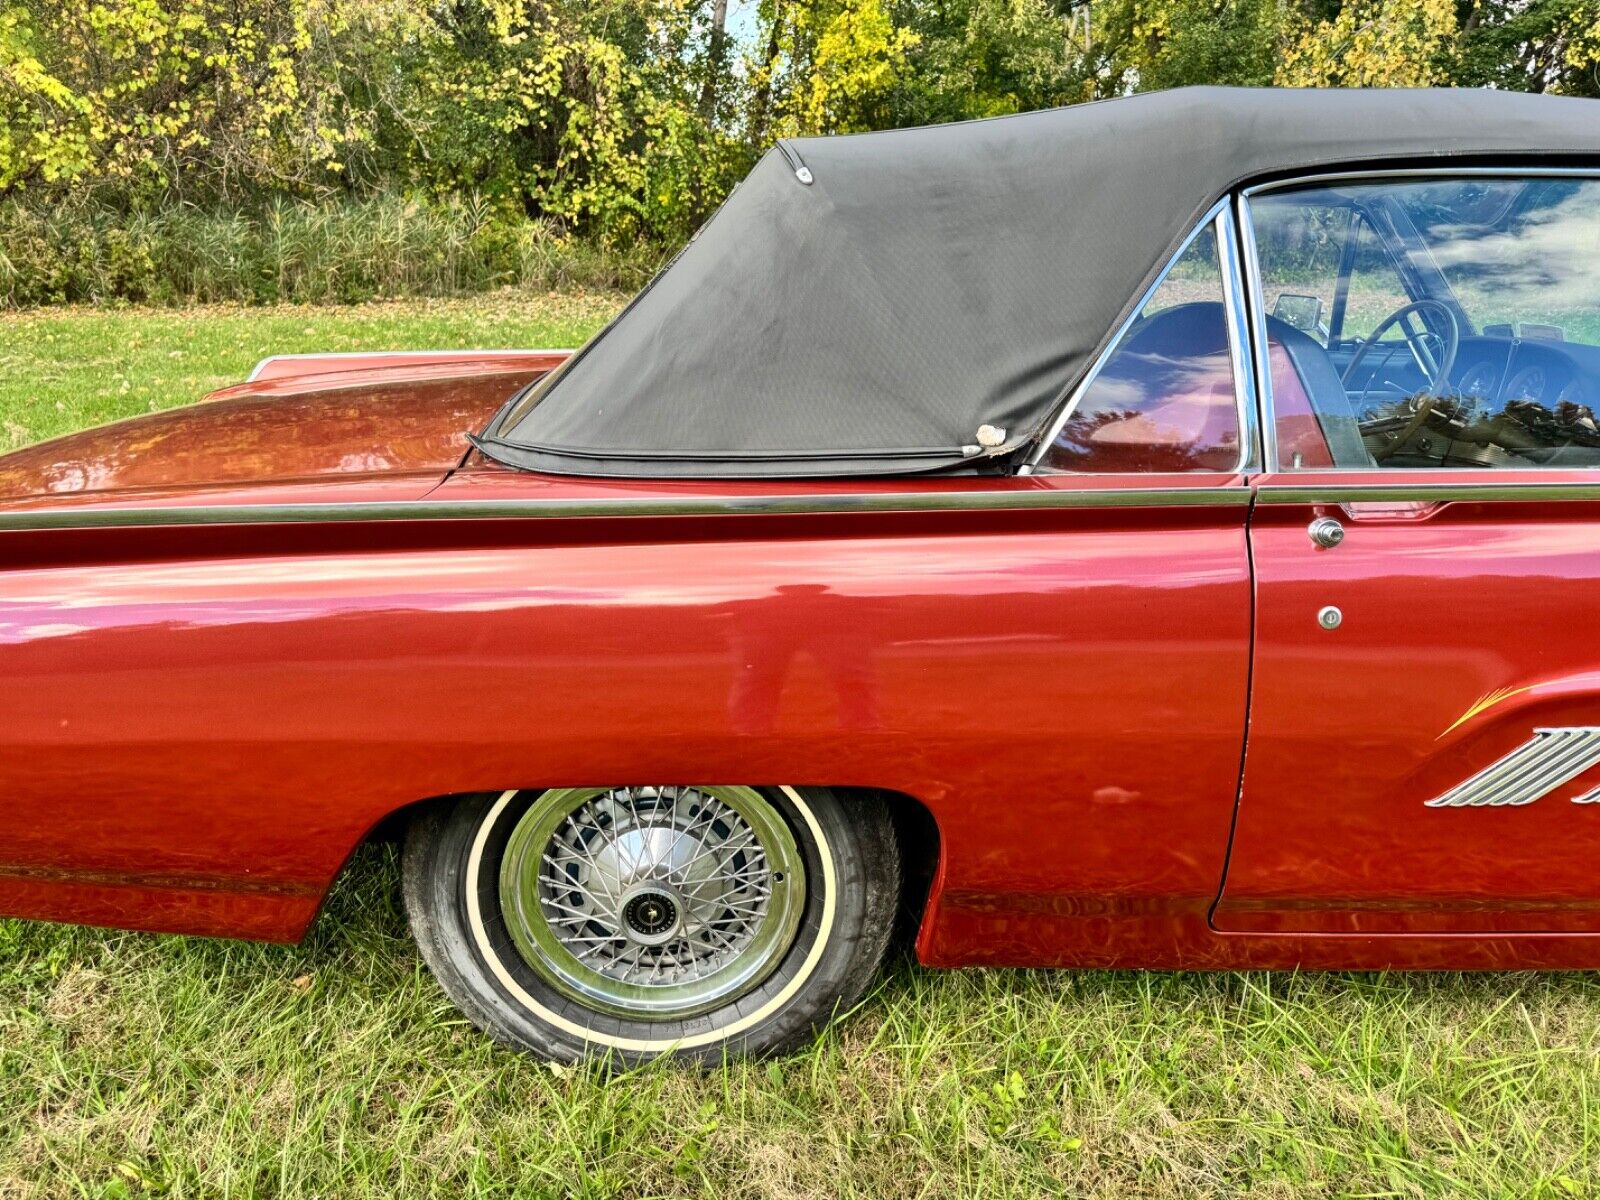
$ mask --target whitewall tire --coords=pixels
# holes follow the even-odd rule
[[[822,788],[662,786],[525,790],[456,798],[429,806],[409,826],[402,861],[407,915],[424,958],[447,994],[478,1026],[505,1044],[563,1062],[601,1055],[626,1066],[665,1054],[712,1063],[728,1053],[765,1054],[789,1050],[862,995],[881,963],[899,899],[900,865],[891,815],[881,798]]]

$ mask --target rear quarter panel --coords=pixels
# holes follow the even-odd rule
[[[1200,934],[1222,874],[1244,728],[1250,606],[1242,506],[560,520],[456,520],[25,531],[0,533],[0,777],[10,818],[0,827],[0,911],[25,916],[280,939],[300,937],[349,852],[382,817],[422,798],[481,790],[608,783],[785,783],[884,788],[923,803],[939,824],[943,860],[920,951],[933,963],[1101,961],[1112,932],[1153,941]],[[453,479],[440,496],[524,495],[548,485],[492,471]]]

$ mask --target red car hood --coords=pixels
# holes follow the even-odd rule
[[[465,434],[480,429],[508,398],[566,356],[545,361],[527,356],[462,364],[437,363],[304,375],[248,383],[220,391],[197,404],[146,415],[43,442],[0,457],[0,500],[52,494],[257,483],[349,474],[447,472],[470,450]]]

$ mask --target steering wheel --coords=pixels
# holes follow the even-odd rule
[[[1414,413],[1404,430],[1386,446],[1372,453],[1375,460],[1381,461],[1391,456],[1420,429],[1436,406],[1440,390],[1448,381],[1459,349],[1460,327],[1454,312],[1441,301],[1424,299],[1403,305],[1384,318],[1361,345],[1344,371],[1341,381],[1347,389],[1369,351],[1382,344],[1387,354],[1403,346],[1409,349],[1426,381],[1424,388],[1416,396]],[[1412,322],[1424,312],[1437,313],[1443,334],[1437,333],[1422,321]],[[1392,327],[1399,327],[1403,341],[1383,344],[1380,337]],[[1360,398],[1366,398],[1368,388],[1364,387]]]

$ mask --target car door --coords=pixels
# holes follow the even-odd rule
[[[1255,193],[1239,204],[1259,311],[1273,312],[1275,292],[1330,284],[1305,240],[1338,205],[1393,201],[1417,219],[1421,243],[1388,247],[1401,257],[1421,255],[1448,294],[1350,295],[1349,305],[1416,304],[1457,312],[1459,328],[1414,356],[1401,335],[1377,353],[1439,365],[1440,374],[1411,394],[1363,395],[1307,332],[1260,317],[1255,328],[1270,469],[1259,478],[1250,532],[1256,599],[1250,730],[1228,874],[1212,923],[1223,931],[1294,933],[1600,931],[1600,607],[1600,350],[1600,181],[1568,174],[1475,174],[1341,181]],[[1534,352],[1548,367],[1538,394],[1519,380]]]

